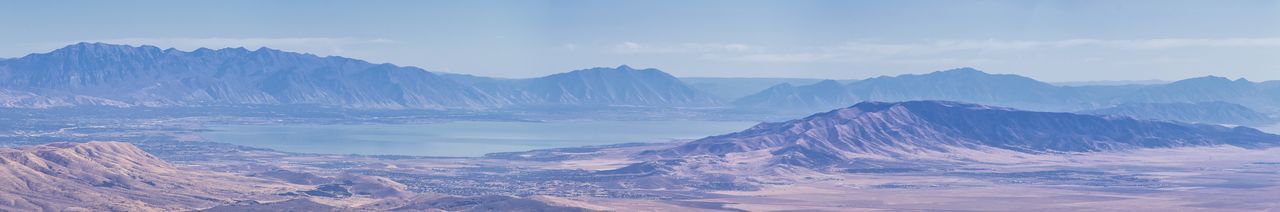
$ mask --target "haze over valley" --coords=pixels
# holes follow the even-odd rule
[[[629,1],[367,2],[124,2],[57,5],[29,1],[0,9],[9,33],[0,36],[0,109],[0,211],[1018,211],[1280,211],[1280,118],[1280,83],[1278,2],[1059,1],[849,2],[838,1],[636,2]]]

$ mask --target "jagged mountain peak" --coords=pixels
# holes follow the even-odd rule
[[[77,42],[79,43],[70,44],[57,50],[63,50],[72,51],[76,50],[99,49],[116,49],[139,48],[152,47],[154,46],[144,45],[136,47],[130,45],[116,44],[112,44],[100,42]]]
[[[356,108],[413,109],[481,109],[525,105],[571,105],[718,106],[718,99],[691,88],[670,74],[652,68],[636,69],[626,65],[585,69],[525,80],[490,80],[474,77],[440,76],[420,68],[387,64],[376,64],[361,60],[335,56],[320,57],[314,54],[291,52],[265,47],[250,50],[243,47],[215,49],[201,48],[189,52],[175,49],[162,49],[152,46],[137,46],[83,42],[46,53],[32,54],[24,58],[4,61],[0,65],[0,89],[31,93],[28,105],[13,105],[21,107],[41,107],[83,105],[135,106],[258,105],[304,104]]]
[[[61,48],[45,53],[37,53],[28,55],[24,58],[47,56],[64,56],[82,58],[86,59],[99,58],[122,55],[155,55],[165,52],[156,46],[145,45],[137,46],[112,44],[97,42],[81,42],[79,43],[71,44]]]
[[[134,46],[99,43],[78,43],[49,53],[37,54],[0,64],[0,87],[12,90],[29,91],[51,99],[40,101],[68,105],[79,105],[74,96],[90,96],[117,105],[175,106],[200,105],[260,105],[293,104],[323,105],[356,108],[414,108],[418,109],[498,107],[506,105],[506,101],[489,97],[474,88],[451,81],[417,68],[372,63],[344,57],[321,57],[311,54],[282,51],[264,47],[251,51],[244,48],[200,49],[190,52],[176,50],[168,51],[152,46]]]

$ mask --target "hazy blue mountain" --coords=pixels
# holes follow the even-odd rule
[[[796,78],[747,78],[725,77],[681,77],[680,80],[699,90],[709,93],[727,102],[734,100],[763,91],[769,88],[783,84],[798,85],[806,85],[824,81],[824,79]],[[838,82],[845,83],[857,80],[842,80]]]
[[[785,83],[774,86],[764,90],[757,94],[743,97],[735,101],[734,104],[739,105],[747,105],[751,107],[784,108],[790,108],[802,110],[826,110],[832,108],[838,108],[859,101],[861,98],[848,91],[843,84],[833,80],[825,80],[813,84],[798,86],[794,86],[789,83]]]
[[[595,68],[571,71],[522,81],[523,89],[532,100],[532,104],[563,105],[631,105],[654,106],[716,106],[720,104],[715,97],[686,85],[676,77],[656,69],[635,69],[624,65],[616,68]]]
[[[906,102],[864,102],[849,107],[816,114],[800,119],[774,123],[764,123],[740,132],[704,138],[657,153],[666,156],[720,155],[745,152],[768,151],[777,162],[798,165],[817,165],[841,163],[853,158],[866,157],[888,157],[895,158],[936,153],[952,154],[969,150],[997,149],[1031,153],[1058,152],[1083,152],[1192,146],[1229,145],[1244,147],[1268,147],[1280,144],[1280,136],[1264,133],[1251,128],[1169,122],[1139,119],[1121,116],[1103,116],[1048,112],[1036,112],[948,101],[910,101]]]
[[[535,78],[521,79],[511,79],[495,78],[458,74],[442,74],[447,78],[472,86],[483,91],[491,96],[502,98],[520,105],[533,106],[600,106],[615,105],[638,106],[675,106],[684,107],[717,106],[721,104],[717,97],[693,88],[671,75],[656,69],[634,69],[625,65],[614,68],[600,67],[573,71]]]
[[[1151,80],[1108,80],[1086,81],[1079,81],[1057,82],[1048,82],[1051,84],[1059,86],[1119,86],[1142,85],[1152,85],[1165,84],[1169,83],[1168,81],[1158,80],[1153,79]]]
[[[322,57],[263,48],[251,51],[243,48],[199,49],[190,52],[146,46],[138,47],[97,43],[79,43],[47,53],[30,55],[17,59],[0,62],[0,80],[8,90],[28,91],[51,104],[64,103],[81,99],[92,99],[130,105],[167,106],[246,104],[306,104],[364,108],[474,108],[506,105],[502,100],[488,97],[484,93],[418,68],[369,63],[360,60],[339,57]],[[93,101],[77,101],[69,104],[82,105]]]
[[[735,100],[734,105],[748,109],[806,111],[819,111],[837,105],[848,105],[863,101],[891,101],[936,100],[959,101],[1046,111],[1074,111],[1096,109],[1124,103],[1188,103],[1218,101],[1244,105],[1268,113],[1280,112],[1280,82],[1251,82],[1243,79],[1233,80],[1212,76],[1188,79],[1165,84],[1091,85],[1077,86],[1059,86],[1016,75],[1002,74],[990,74],[970,68],[961,68],[918,75],[912,74],[876,77],[844,84],[838,89],[828,85],[819,86],[778,86]]]
[[[1057,110],[1074,107],[1075,94],[1070,91],[1045,83],[1021,76],[1005,74],[990,74],[971,68],[961,68],[921,75],[902,75],[895,77],[881,77],[864,80],[848,85],[847,89],[855,95],[862,97],[867,101],[949,100],[1027,108]]]
[[[789,91],[785,86],[767,90],[757,94],[741,98],[734,102],[736,105],[751,108],[775,109],[780,108],[808,110],[831,108],[832,105],[850,105],[862,101],[948,100],[1047,110],[1065,110],[1088,108],[1076,90],[1055,86],[1022,76],[1003,74],[990,74],[971,68],[961,68],[920,75],[909,74],[890,77],[886,76],[867,79],[846,84],[838,88],[827,85],[822,85]],[[801,99],[806,102],[794,102],[793,99]]]
[[[372,63],[343,57],[323,57],[264,48],[253,50],[230,48],[214,50],[202,48],[190,52],[149,46],[133,46],[96,43],[79,43],[53,51],[0,62],[0,107],[47,107],[89,105],[117,106],[278,105],[311,105],[354,108],[475,109],[530,106],[592,106],[615,105],[670,106],[715,106],[720,104],[717,98],[692,88],[670,75],[655,69],[636,70],[629,67],[587,69],[530,79],[504,79],[454,74],[439,75],[419,68]]]
[[[1242,79],[1232,80],[1225,78],[1213,76],[1208,76],[1177,81],[1169,84],[1148,86],[1122,97],[1121,102],[1144,102],[1157,103],[1218,101],[1234,103],[1272,111],[1280,104],[1280,87],[1275,83],[1257,83]]]
[[[707,90],[730,96],[739,96],[754,90],[760,91],[731,101],[733,106],[751,110],[805,112],[820,111],[866,101],[950,100],[1049,111],[1075,111],[1100,108],[1125,103],[1184,103],[1219,101],[1243,105],[1267,113],[1280,112],[1280,82],[1254,82],[1213,77],[1203,77],[1156,85],[1057,86],[1017,75],[989,74],[968,67],[919,75],[884,76],[857,81],[815,81],[805,85],[811,79],[769,79],[693,78],[682,80],[656,69],[635,69],[625,66],[614,68],[593,68],[528,79],[507,79],[455,74],[438,74],[417,68],[373,63],[342,57],[323,57],[264,48],[253,50],[241,48],[181,50],[96,43],[78,43],[54,51],[0,61],[0,107],[50,107],[84,105],[116,106],[281,105],[307,105],[358,108],[476,109],[522,107],[594,106],[647,106],[692,107],[723,106],[726,98],[710,94]]]
[[[1149,119],[1182,121],[1187,122],[1244,125],[1259,125],[1275,123],[1277,120],[1263,113],[1258,112],[1241,105],[1224,102],[1200,102],[1196,103],[1127,103],[1101,109],[1081,111],[1081,113],[1091,114],[1118,115]]]

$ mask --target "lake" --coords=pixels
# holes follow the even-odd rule
[[[292,152],[309,153],[391,155],[436,156],[454,156],[461,157],[480,156],[487,153],[521,151],[540,149],[638,142],[663,142],[675,139],[692,139],[739,131],[752,126],[757,122],[723,121],[569,121],[535,122],[465,121],[428,124],[394,125],[222,125],[208,126],[211,131],[202,132],[201,136],[213,141]]]

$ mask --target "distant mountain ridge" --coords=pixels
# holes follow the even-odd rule
[[[527,105],[605,105],[686,106],[718,105],[716,99],[698,92],[669,75],[655,69],[635,70],[625,66],[613,69],[598,68],[526,80],[513,81],[514,85],[484,85],[478,82],[506,83],[477,77],[473,81],[459,82],[457,76],[436,74],[419,68],[370,63],[360,60],[333,56],[325,57],[262,48],[252,51],[242,48],[209,49],[203,48],[188,52],[151,46],[131,46],[96,43],[78,43],[48,53],[36,54],[0,62],[0,107],[47,107],[97,105],[122,107],[131,106],[266,105],[313,105],[335,107],[403,109],[478,109],[512,107]]]
[[[777,108],[807,110],[822,110],[850,105],[862,101],[948,100],[1021,107],[1057,109],[1080,107],[1073,101],[1075,91],[1058,87],[1021,76],[1000,74],[994,75],[970,68],[961,68],[920,75],[909,74],[890,77],[886,76],[867,79],[845,84],[834,84],[829,80],[814,85],[796,86],[783,85],[774,87],[755,95],[744,97],[733,102],[737,105],[749,108]]]
[[[782,84],[799,85],[805,85],[820,82],[827,79],[807,78],[775,78],[753,77],[681,77],[680,80],[699,90],[701,90],[720,98],[723,102],[729,102],[764,90],[768,88]],[[856,80],[840,80],[840,82],[850,82]]]
[[[1229,102],[1263,110],[1269,112],[1280,110],[1280,82],[1251,82],[1243,79],[1233,80],[1212,76],[1188,79],[1165,84],[1073,86],[1059,86],[1016,75],[1000,74],[991,74],[971,68],[961,68],[918,75],[912,74],[876,77],[835,86],[827,82],[803,86],[781,85],[736,100],[732,103],[740,108],[770,110],[820,111],[852,104],[862,101],[893,101],[936,100],[959,101],[1046,111],[1074,111],[1094,109],[1125,103],[1189,103],[1211,101]]]
[[[75,106],[150,107],[220,106],[233,105],[295,105],[371,109],[451,109],[480,110],[510,108],[537,108],[619,106],[670,107],[710,107],[785,113],[806,113],[828,110],[867,101],[948,100],[1047,111],[1081,111],[1128,103],[1187,103],[1217,101],[1243,105],[1251,109],[1270,114],[1280,113],[1280,81],[1254,82],[1209,76],[1178,81],[1166,84],[1059,86],[1012,74],[991,74],[972,68],[962,68],[923,74],[911,74],[844,81],[801,79],[688,79],[700,83],[696,86],[656,69],[635,69],[627,66],[590,68],[530,79],[507,79],[431,72],[420,68],[370,63],[361,60],[332,56],[326,57],[261,48],[254,50],[239,48],[182,50],[97,43],[78,43],[53,51],[0,61],[0,107],[39,108]],[[743,96],[734,100],[714,95],[708,90],[722,95]],[[766,82],[785,82],[766,87]]]
[[[759,93],[738,99],[734,103],[738,105],[743,105],[756,108],[783,108],[787,109],[796,108],[800,109],[837,108],[850,102],[857,102],[860,98],[843,87],[845,85],[833,80],[825,80],[809,85],[799,86],[795,86],[789,83],[780,84],[769,88]]]
[[[1280,104],[1280,82],[1276,81],[1260,82],[1252,82],[1242,78],[1234,80],[1215,76],[1207,76],[1182,80],[1167,84],[1147,86],[1123,97],[1124,102],[1175,103],[1185,103],[1217,101],[1234,103],[1259,108],[1274,108]]]
[[[1109,115],[1119,115],[1142,118],[1162,120],[1169,120],[1189,122],[1243,125],[1262,125],[1276,123],[1277,119],[1271,117],[1264,113],[1258,112],[1241,105],[1224,102],[1200,102],[1196,103],[1127,103],[1100,109],[1082,111],[1079,113]]]
[[[1252,128],[1180,123],[1136,119],[1122,116],[1101,116],[1066,113],[1038,112],[947,101],[908,101],[904,102],[866,102],[785,122],[763,123],[743,131],[700,139],[652,154],[674,157],[739,153],[764,152],[777,163],[806,166],[817,166],[847,163],[857,158],[909,158],[922,155],[952,155],[958,152],[996,150],[1030,153],[1063,152],[1084,152],[1195,146],[1230,145],[1250,148],[1280,146],[1280,136],[1264,133]]]
[[[659,105],[670,104],[692,106],[712,106],[720,104],[715,98],[698,90],[691,88],[675,77],[655,69],[633,69],[625,64],[616,68],[596,68],[572,71],[528,80],[527,90],[539,102],[545,104],[587,105],[598,104],[608,104],[616,102],[630,102],[642,105]]]
[[[244,104],[291,104],[344,105],[363,108],[439,108],[472,107],[504,104],[499,100],[486,97],[483,93],[417,68],[372,63],[341,57],[322,57],[263,48],[251,51],[243,48],[199,49],[190,52],[146,46],[137,47],[96,43],[79,43],[44,54],[34,54],[0,64],[0,79],[8,90],[25,90],[49,99],[49,105],[31,105],[35,107],[45,106],[80,105],[76,102],[65,100],[69,96],[84,96],[109,100],[119,104],[139,106],[170,106]]]
[[[656,106],[718,106],[722,104],[716,97],[686,85],[676,77],[656,69],[635,69],[625,65],[614,68],[600,67],[570,71],[537,78],[521,79],[504,79],[455,74],[445,76],[472,85],[490,95],[507,99],[516,104],[535,106],[598,106],[621,105]]]

